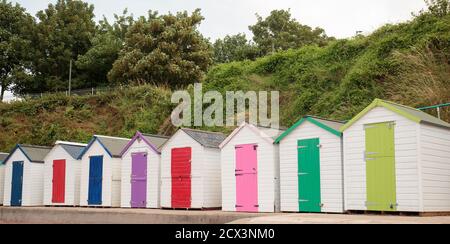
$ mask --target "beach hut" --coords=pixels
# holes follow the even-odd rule
[[[419,110],[391,102],[377,99],[340,129],[344,134],[344,164],[345,210],[391,211],[408,212],[450,212],[450,124]]]
[[[71,142],[57,141],[51,151],[47,155],[44,160],[44,205],[49,206],[55,205],[58,206],[78,206],[80,197],[80,166],[81,162],[77,159],[86,146],[86,144],[75,143]]]
[[[168,139],[168,137],[156,135],[145,134],[137,132],[133,138],[123,150],[121,154],[122,156],[121,206],[125,208],[160,208],[160,148]]]
[[[121,153],[123,149],[129,143],[130,139],[106,136],[94,135],[93,137],[87,146],[82,152],[78,158],[81,162],[80,195],[80,206],[120,207],[121,175]]]
[[[6,153],[1,153],[0,151],[0,205],[3,205],[3,201],[4,183],[4,175],[5,167],[3,163],[6,158],[7,158],[8,154]]]
[[[219,145],[226,137],[224,134],[183,128],[177,131],[165,144],[162,148],[161,153],[161,206],[164,208],[187,209],[212,209],[221,207],[220,164],[220,152]]]
[[[341,213],[344,211],[342,145],[342,134],[339,130],[344,124],[339,121],[330,120],[311,116],[306,116],[301,119],[280,136],[275,143],[279,144],[280,156],[280,169],[281,211],[292,212],[316,212]]]
[[[258,127],[244,122],[241,126],[234,130],[220,146],[221,150],[222,191],[222,210],[227,211],[250,212],[276,212],[280,210],[279,187],[279,150],[278,145],[274,144],[274,141],[283,131],[277,129]]]
[[[5,168],[4,198],[3,203],[6,206],[38,206],[43,205],[43,188],[44,166],[44,159],[51,149],[51,147],[46,147],[30,145],[17,144],[4,161]]]

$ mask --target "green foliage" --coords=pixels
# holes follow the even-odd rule
[[[260,54],[257,46],[247,40],[245,34],[239,34],[231,36],[227,35],[225,38],[216,40],[213,45],[214,51],[214,63],[224,63],[236,61],[242,61],[247,59],[252,60],[260,56]]]
[[[410,22],[396,25],[386,25],[367,37],[359,36],[352,39],[333,41],[323,47],[312,45],[273,54],[253,61],[235,62],[214,66],[206,76],[205,89],[224,91],[229,90],[267,90],[274,89],[280,91],[281,124],[290,125],[303,115],[315,115],[344,120],[349,119],[360,111],[375,98],[389,99],[411,106],[428,105],[448,101],[448,70],[450,41],[450,15],[441,16],[424,12]],[[438,48],[425,48],[431,45]],[[402,56],[397,53],[407,52]],[[414,53],[417,48],[420,53]]]
[[[282,50],[287,50],[291,48],[298,48],[307,45],[315,44],[323,46],[330,40],[326,35],[324,30],[320,28],[313,29],[309,26],[300,24],[296,19],[292,18],[290,10],[273,10],[269,16],[264,19],[257,14],[257,23],[249,27],[253,34],[253,39],[262,53],[263,54],[267,54]]]
[[[65,140],[83,142],[88,142],[93,134],[99,134],[131,137],[138,130],[147,133],[158,133],[161,126],[172,110],[174,105],[170,101],[171,93],[169,89],[146,85],[137,87],[130,87],[109,93],[98,94],[94,96],[70,97],[60,94],[45,96],[40,99],[27,100],[8,104],[0,104],[0,141],[0,151],[9,151],[17,143],[27,143],[41,145],[51,145],[57,140]]]
[[[94,13],[94,6],[84,2],[75,0],[58,0],[55,5],[49,4],[47,9],[37,12],[38,22],[35,29],[33,42],[34,50],[33,70],[34,78],[26,82],[21,82],[16,89],[16,93],[22,93],[65,90],[68,86],[70,60],[76,60],[78,55],[82,55],[88,51],[91,46],[91,39],[94,35],[95,30]],[[73,88],[84,87],[84,80],[76,79],[78,71],[74,65],[73,74],[74,79]]]
[[[26,79],[27,77],[25,70],[30,67],[30,55],[29,50],[31,46],[31,40],[30,35],[34,22],[32,17],[18,4],[13,5],[5,0],[1,0],[0,3],[0,91],[0,102],[3,100],[4,92],[12,87],[11,86],[19,80]]]
[[[125,84],[131,81],[142,83],[150,83],[168,85],[174,87],[188,84],[199,81],[212,62],[212,53],[211,48],[207,40],[199,33],[197,29],[202,20],[204,19],[199,10],[195,10],[190,16],[187,12],[180,12],[175,15],[170,13],[166,15],[160,15],[156,12],[150,11],[148,18],[142,17],[138,19],[129,29],[126,36],[125,45],[108,76],[111,82]]]
[[[113,64],[117,59],[125,41],[125,36],[130,26],[135,22],[131,15],[128,15],[128,11],[125,9],[121,15],[114,15],[115,20],[113,24],[109,23],[106,18],[100,21],[96,35],[91,39],[92,47],[83,55],[78,56],[78,59],[76,63],[77,68],[82,72],[80,75],[87,83],[85,86],[95,87],[107,85],[108,84],[107,75],[112,68]]]

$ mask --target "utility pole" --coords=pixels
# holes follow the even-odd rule
[[[72,60],[70,60],[69,75],[69,82],[68,95],[71,96],[71,86],[72,70]]]

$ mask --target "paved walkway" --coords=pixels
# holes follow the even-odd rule
[[[265,216],[241,219],[231,222],[234,224],[450,224],[450,216],[422,217],[399,216],[373,215],[355,215],[333,214],[284,214],[276,216]]]
[[[11,223],[42,223],[83,224],[111,224],[115,223],[132,224],[219,224],[227,223],[238,224],[450,224],[450,216],[424,217],[391,216],[369,215],[321,214],[279,213],[272,214],[262,213],[241,213],[217,211],[194,211],[172,210],[148,209],[129,209],[95,208],[63,208],[29,207],[16,208],[6,207],[0,207],[0,224]]]

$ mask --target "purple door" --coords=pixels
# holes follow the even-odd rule
[[[132,155],[132,163],[131,186],[131,208],[146,208],[147,188],[147,153],[136,153]]]

